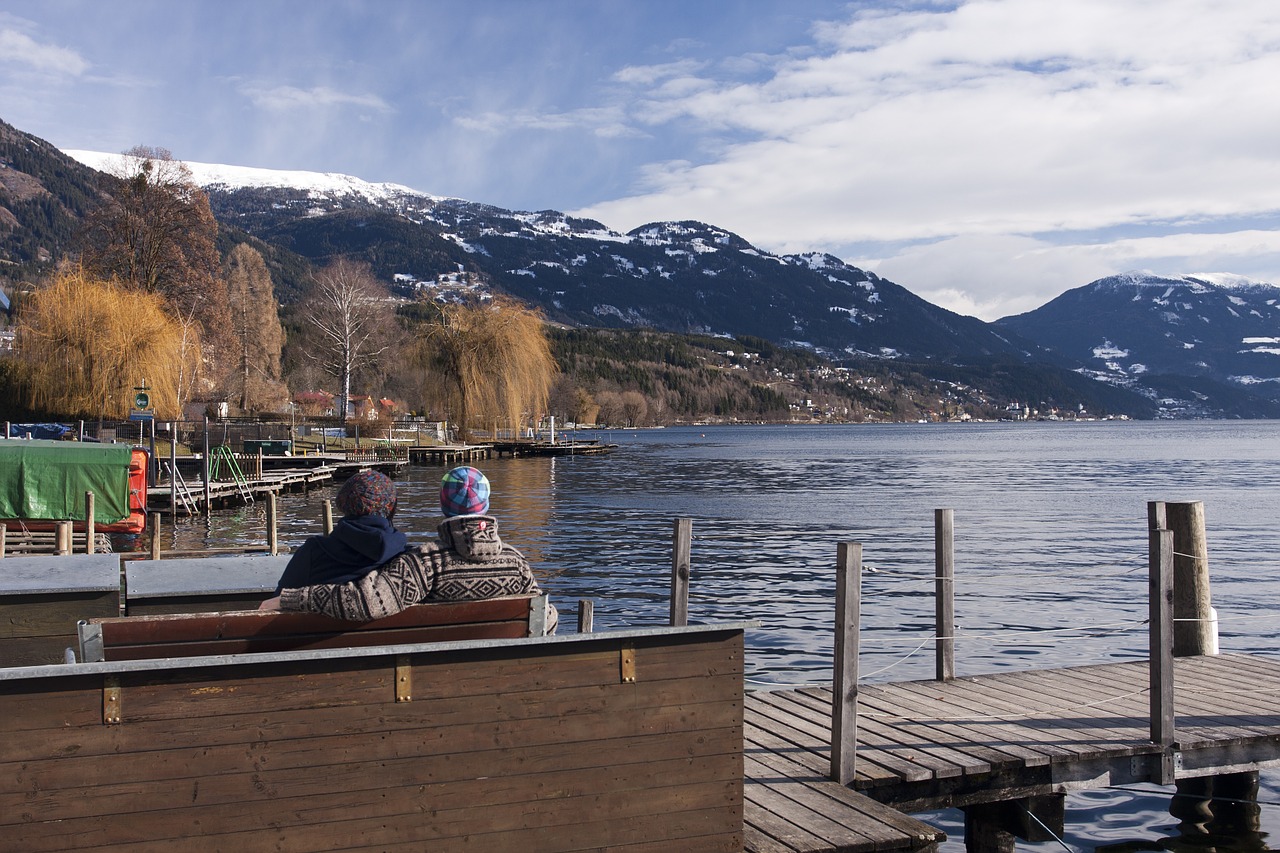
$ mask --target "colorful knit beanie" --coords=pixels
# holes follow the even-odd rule
[[[390,518],[396,508],[397,498],[394,484],[385,474],[372,470],[363,470],[349,478],[339,490],[334,501],[345,517],[375,515]]]
[[[490,484],[484,474],[475,468],[467,466],[459,466],[443,476],[440,495],[441,509],[445,516],[450,516],[487,513],[489,505]]]

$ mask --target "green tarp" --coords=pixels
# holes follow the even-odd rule
[[[128,473],[131,456],[130,446],[42,440],[11,440],[0,440],[0,519],[47,520],[83,520],[85,516],[85,492],[92,491],[95,497],[95,522],[109,524],[126,519],[129,513]]]

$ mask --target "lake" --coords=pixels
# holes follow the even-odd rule
[[[749,688],[830,681],[836,548],[840,541],[862,542],[865,566],[861,668],[869,680],[930,678],[933,673],[933,517],[935,508],[954,509],[958,675],[1146,657],[1147,501],[1199,501],[1205,504],[1213,602],[1219,613],[1222,650],[1280,654],[1277,557],[1280,551],[1280,422],[1129,422],[693,427],[583,434],[619,445],[609,456],[488,460],[480,465],[493,484],[492,508],[504,535],[539,568],[568,628],[575,623],[578,599],[593,599],[596,630],[667,621],[673,518],[693,519],[690,621],[756,619],[763,625],[747,635]],[[1146,786],[1079,793],[1069,797],[1065,846],[1072,850],[1152,850],[1180,832],[1169,813],[1170,789]],[[169,544],[179,547],[223,546],[263,538],[263,508],[255,506],[180,523]],[[437,495],[442,467],[413,466],[400,479],[397,525],[415,539],[432,535],[439,518]],[[292,547],[318,531],[326,489],[280,499],[281,543]],[[1263,773],[1262,831],[1280,838],[1280,773]],[[963,850],[960,813],[950,810],[920,816],[947,829],[947,852]],[[1195,849],[1270,850],[1256,833],[1236,839],[1201,838]],[[1063,850],[1063,843],[1019,844],[1019,850]]]

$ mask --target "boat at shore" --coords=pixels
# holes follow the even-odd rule
[[[75,531],[84,531],[91,519],[96,531],[123,534],[140,534],[146,527],[147,471],[148,455],[146,450],[125,444],[103,444],[88,442],[32,439],[0,439],[0,523],[11,530],[50,531],[60,522],[71,522]],[[93,519],[89,518],[87,493],[93,494]]]

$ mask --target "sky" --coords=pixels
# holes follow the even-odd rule
[[[596,219],[619,232],[661,220],[699,220],[731,231],[771,252],[823,251],[896,282],[938,305],[987,320],[1032,310],[1069,289],[1130,269],[1172,274],[1228,272],[1280,284],[1280,1],[1263,0],[347,0],[0,0],[0,119],[62,148],[117,152],[145,144],[194,162],[341,173],[519,210],[555,209]]]

